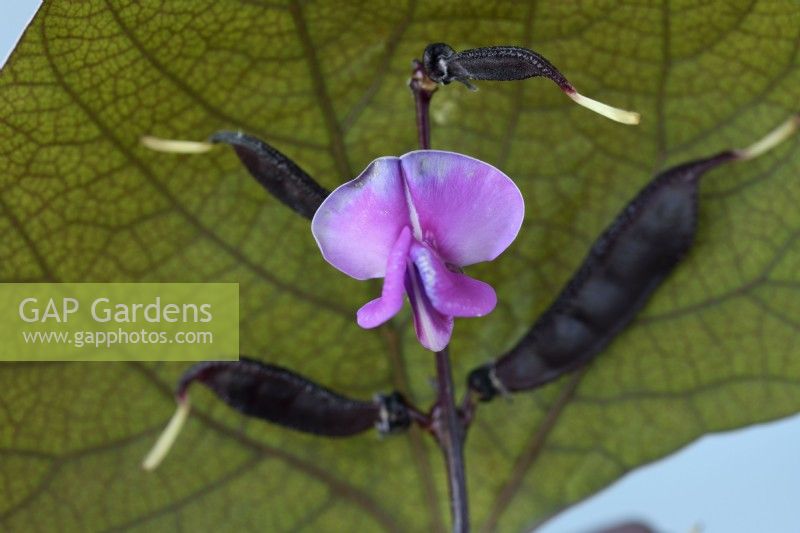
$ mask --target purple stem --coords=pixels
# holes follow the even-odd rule
[[[463,450],[466,431],[466,426],[462,419],[462,415],[455,405],[454,392],[449,356],[449,351],[446,346],[442,351],[436,353],[437,383],[437,399],[428,418],[429,428],[435,436],[442,451],[447,466],[452,520],[452,532],[457,533],[469,533],[469,521],[464,456]],[[409,85],[414,96],[416,113],[416,121],[420,149],[430,149],[429,105],[437,86],[426,74],[421,62],[414,59],[412,75]]]
[[[413,60],[412,79],[408,82],[414,96],[416,113],[416,121],[419,144],[420,149],[430,149],[430,132],[429,109],[430,102],[437,86],[426,74],[422,63],[418,60]]]
[[[444,455],[448,473],[452,522],[452,532],[457,533],[467,533],[469,529],[469,521],[465,471],[463,448],[466,428],[462,423],[454,401],[454,394],[448,348],[436,353],[437,381],[438,396],[434,412],[434,423],[432,428]]]

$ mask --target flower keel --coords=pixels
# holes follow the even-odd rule
[[[419,341],[425,348],[435,352],[441,351],[448,345],[454,326],[454,317],[440,313],[433,305],[424,289],[424,283],[417,268],[413,265],[408,271],[406,277],[406,289],[411,307],[415,332]]]

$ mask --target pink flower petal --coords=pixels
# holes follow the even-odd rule
[[[414,327],[418,339],[425,348],[435,352],[443,350],[448,344],[452,334],[454,322],[453,317],[444,315],[435,309],[424,290],[422,281],[416,268],[412,265],[408,268],[405,278],[406,289],[412,309]]]
[[[419,274],[425,292],[434,308],[444,315],[460,317],[476,317],[483,316],[489,313],[495,308],[497,301],[496,293],[490,285],[461,273],[451,272],[432,251],[423,245],[413,242],[410,254]]]
[[[388,257],[403,227],[410,225],[408,208],[398,157],[385,157],[373,161],[357,178],[342,185],[332,192],[319,207],[312,221],[312,232],[325,259],[339,270],[357,279],[379,278],[385,275]]]
[[[408,266],[408,254],[412,239],[410,227],[406,226],[401,231],[390,253],[388,258],[381,296],[365,304],[357,313],[357,322],[363,328],[373,328],[382,324],[399,312],[403,305],[404,289],[404,279]]]
[[[470,157],[452,152],[427,150],[408,153],[400,158],[404,177],[416,214],[411,216],[416,238],[432,246],[447,263],[463,266],[494,259],[511,244],[519,231],[524,217],[524,201],[516,184],[495,167]]]

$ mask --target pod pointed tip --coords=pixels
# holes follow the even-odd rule
[[[190,404],[187,396],[178,399],[178,405],[176,411],[150,451],[143,460],[141,467],[146,471],[153,471],[158,467],[171,449],[187,418],[190,410]]]
[[[746,148],[735,150],[738,160],[747,160],[755,158],[769,151],[789,138],[800,129],[800,111],[793,114],[786,120],[766,135]]]
[[[184,154],[199,154],[207,152],[214,147],[213,143],[184,140],[159,138],[154,136],[146,135],[140,137],[140,144],[149,149],[160,152]]]
[[[564,92],[576,103],[612,120],[621,123],[629,125],[636,125],[640,123],[641,119],[640,113],[617,108],[611,106],[583,95],[570,86],[564,88]]]

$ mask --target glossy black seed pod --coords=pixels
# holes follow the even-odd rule
[[[456,52],[449,46],[443,43],[434,43],[426,47],[423,56],[423,63],[429,78],[438,83],[448,84],[455,80],[469,85],[466,80],[483,80],[506,81],[520,80],[538,76],[548,77],[565,90],[571,90],[572,87],[563,75],[546,59],[534,51],[524,48],[512,46],[497,46],[472,49]]]
[[[531,389],[553,380],[584,363],[599,353],[629,323],[659,285],[680,261],[692,244],[696,230],[698,184],[702,174],[720,164],[734,159],[738,156],[730,150],[708,158],[689,162],[670,169],[656,176],[625,208],[594,244],[580,267],[550,307],[545,311],[519,343],[495,362],[473,370],[468,377],[469,387],[485,401],[499,393]]]
[[[399,393],[378,397],[373,401],[359,401],[338,394],[289,370],[242,357],[239,361],[225,362],[205,362],[194,365],[181,378],[176,393],[179,398],[183,397],[191,383],[197,381],[208,387],[230,406],[247,415],[257,417],[282,426],[313,434],[335,437],[351,436],[376,427],[384,434],[403,429],[410,425],[410,418],[405,401]]]
[[[288,157],[266,143],[255,137],[239,132],[220,131],[214,134],[209,141],[216,143],[225,143],[231,145],[242,162],[256,180],[280,201],[302,216],[311,219],[319,206],[329,193]]]

